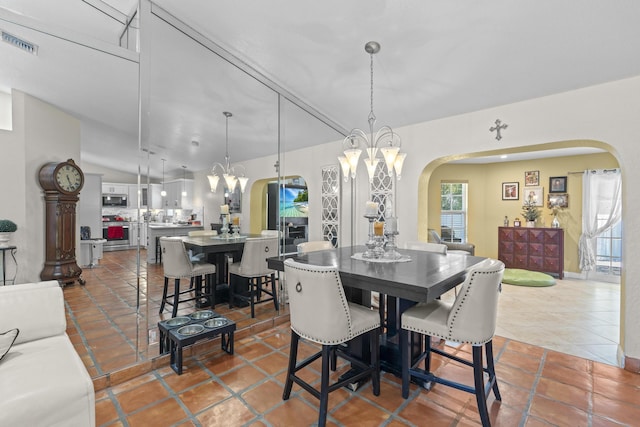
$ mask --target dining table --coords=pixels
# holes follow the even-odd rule
[[[230,235],[204,236],[181,236],[179,237],[184,243],[186,249],[191,250],[194,255],[201,254],[205,255],[206,261],[216,265],[216,278],[215,282],[216,290],[223,286],[227,285],[227,261],[231,258],[239,260],[242,256],[244,245],[247,239],[264,238],[261,234],[241,234],[237,235],[229,234]]]
[[[371,306],[371,293],[376,292],[380,294],[379,302],[384,330],[381,341],[380,356],[382,370],[401,376],[401,362],[399,344],[399,334],[402,312],[417,303],[432,301],[463,282],[467,271],[487,258],[456,253],[443,254],[417,250],[397,249],[397,253],[403,257],[399,260],[379,259],[366,259],[361,256],[367,249],[363,246],[351,246],[300,254],[286,254],[266,259],[269,267],[284,272],[284,261],[289,257],[300,263],[323,266],[333,266],[337,269],[348,300],[367,306]],[[352,351],[361,357],[368,358],[368,337],[362,337],[349,344]],[[413,334],[410,338],[412,356],[417,357],[423,348],[418,334]]]

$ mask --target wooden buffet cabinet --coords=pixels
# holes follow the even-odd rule
[[[559,279],[563,279],[564,259],[564,231],[560,228],[539,228],[517,227],[499,227],[498,234],[498,258],[504,263],[506,268],[516,268],[556,274]]]

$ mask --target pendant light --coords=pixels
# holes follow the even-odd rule
[[[182,164],[183,172],[183,187],[182,196],[185,197],[187,196],[186,185],[186,170],[187,166],[183,165]]]
[[[162,182],[161,198],[162,197],[166,197],[167,193],[165,190],[165,163],[166,159],[162,158],[164,159],[161,159],[163,163]]]
[[[208,175],[211,191],[215,193],[220,177],[222,177],[229,192],[232,194],[237,184],[239,184],[241,192],[244,192],[249,178],[245,176],[243,166],[238,164],[231,167],[230,162],[230,158],[228,152],[228,132],[229,118],[233,116],[232,113],[224,111],[223,114],[226,119],[226,144],[225,163],[224,165],[218,162],[214,163],[210,175]]]
[[[369,134],[358,128],[353,129],[343,142],[344,152],[338,159],[341,165],[345,181],[350,177],[355,180],[358,163],[363,146],[367,153],[367,157],[364,161],[367,168],[370,181],[372,181],[377,164],[382,160],[386,163],[388,173],[391,174],[394,170],[399,180],[402,167],[406,154],[399,152],[401,144],[400,137],[388,126],[383,126],[374,134],[374,125],[376,121],[373,105],[373,79],[374,75],[373,60],[373,55],[380,51],[380,43],[373,41],[365,43],[365,50],[370,56],[370,112],[368,117],[369,129]],[[382,158],[376,157],[379,150]]]

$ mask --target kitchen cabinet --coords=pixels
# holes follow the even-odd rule
[[[147,223],[141,223],[139,228],[137,222],[131,222],[129,227],[130,233],[130,247],[136,247],[137,243],[138,229],[140,233],[140,247],[147,247],[148,242],[147,241]]]
[[[193,209],[193,180],[189,179],[180,179],[175,181],[165,182],[165,190],[167,194],[163,199],[163,207],[169,209]],[[182,197],[182,191],[186,191],[187,195]]]
[[[102,183],[102,194],[106,194],[129,195],[129,191],[128,184],[114,183]]]
[[[148,242],[147,249],[147,263],[151,264],[156,263],[156,246],[160,237],[183,236],[188,236],[189,231],[204,230],[204,226],[182,225],[178,225],[159,223],[149,223],[147,229],[147,238]],[[166,183],[165,188],[166,190]]]
[[[498,259],[504,263],[506,268],[515,268],[557,274],[559,279],[563,279],[564,259],[564,229],[556,228],[503,227],[499,227],[498,236]]]
[[[140,207],[143,209],[162,209],[161,184],[151,184],[147,187],[146,183],[141,186],[141,194]],[[129,208],[137,208],[138,187],[137,184],[129,184],[128,188],[129,190]]]

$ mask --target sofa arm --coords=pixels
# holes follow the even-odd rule
[[[466,243],[446,242],[441,242],[443,243],[447,246],[448,250],[456,250],[469,252],[470,256],[475,254],[475,245],[470,243]]]
[[[21,331],[16,340],[16,344],[61,334],[66,331],[66,321],[63,291],[57,281],[40,282],[0,287],[0,324],[3,332],[10,329],[17,328]]]

